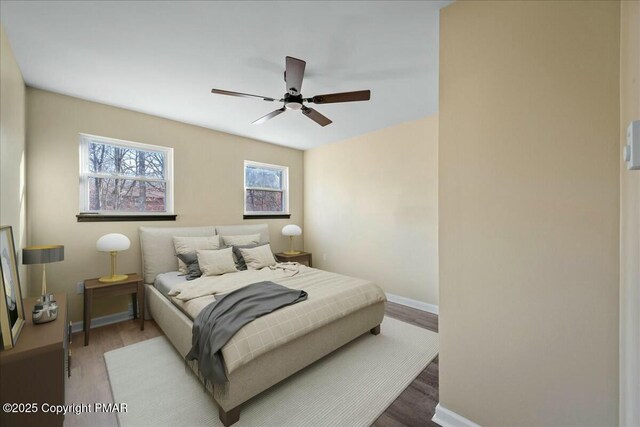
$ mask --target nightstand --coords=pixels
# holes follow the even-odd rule
[[[0,411],[0,426],[63,426],[65,416],[61,413],[43,411],[43,404],[48,404],[52,408],[65,404],[65,389],[66,379],[70,374],[71,353],[69,349],[71,324],[67,321],[67,299],[65,293],[57,293],[53,296],[58,305],[58,315],[55,320],[41,324],[32,324],[31,313],[37,298],[24,298],[25,324],[14,347],[0,352],[0,402],[4,405],[9,403],[18,404],[26,409],[14,412]]]
[[[278,253],[274,254],[279,262],[297,262],[301,264],[307,265],[308,267],[312,267],[312,254],[308,252],[301,252],[297,254]]]
[[[143,280],[137,273],[129,274],[127,279],[118,282],[104,283],[100,282],[97,278],[84,280],[84,321],[83,326],[85,337],[84,345],[87,346],[89,342],[90,329],[91,323],[91,315],[92,305],[94,297],[107,297],[127,294],[131,294],[132,305],[134,318],[140,318],[140,330],[144,330],[145,305]],[[138,317],[138,307],[141,313]]]

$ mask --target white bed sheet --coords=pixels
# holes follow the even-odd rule
[[[163,273],[157,275],[154,283],[154,287],[160,291],[165,297],[169,298],[168,294],[173,287],[177,285],[187,281],[186,276],[176,270],[171,272]]]

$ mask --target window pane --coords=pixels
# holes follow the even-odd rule
[[[274,189],[282,190],[283,174],[282,170],[264,168],[248,165],[245,169],[246,187],[254,187]]]
[[[166,212],[166,186],[164,182],[147,182],[138,180],[134,180],[107,178],[98,178],[92,177],[88,179],[89,191],[89,211],[111,211],[134,212]]]
[[[246,212],[283,212],[283,192],[247,189],[246,194]]]
[[[165,153],[140,150],[132,148],[127,148],[101,143],[91,142],[88,144],[89,172],[98,173],[115,173],[127,176],[137,176],[151,178],[164,178],[165,168]]]

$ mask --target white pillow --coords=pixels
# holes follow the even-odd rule
[[[194,252],[199,249],[208,249],[212,250],[220,248],[220,239],[218,235],[213,236],[195,237],[173,237],[173,240],[176,254],[185,254]],[[186,264],[178,258],[178,269],[180,273],[187,274]]]
[[[242,245],[255,244],[260,243],[260,234],[255,234],[251,235],[242,235],[226,236],[222,236],[223,241],[225,245],[230,246],[237,246]]]
[[[204,276],[211,276],[238,271],[235,265],[232,254],[232,248],[225,248],[227,249],[213,250],[198,250],[196,251],[200,268]]]
[[[277,263],[274,257],[269,244],[265,244],[254,248],[239,248],[240,251],[244,259],[249,270],[255,270],[274,265]]]

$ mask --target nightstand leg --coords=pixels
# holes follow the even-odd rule
[[[138,302],[139,304],[138,298],[138,294],[137,292],[131,294],[132,307],[133,313],[133,317],[134,319],[138,318]]]
[[[84,296],[84,317],[83,322],[84,336],[85,334],[84,340],[84,344],[86,347],[89,343],[89,339],[91,323],[91,317],[92,295],[92,289],[85,289]]]
[[[142,331],[144,330],[145,312],[145,296],[144,294],[145,290],[144,285],[142,281],[141,280],[138,284],[137,300],[139,305],[141,330]]]

